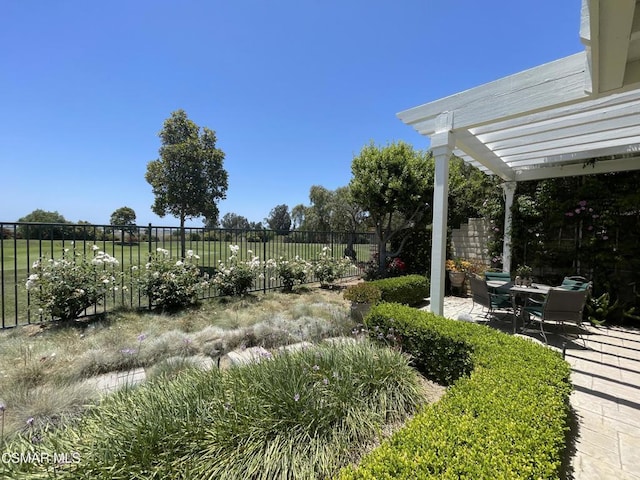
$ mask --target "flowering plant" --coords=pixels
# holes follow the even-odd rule
[[[113,270],[119,263],[117,259],[99,250],[97,246],[93,244],[92,251],[93,255],[91,259],[87,259],[85,255],[76,251],[74,246],[72,250],[65,248],[60,259],[47,259],[41,258],[34,263],[30,274],[25,285],[34,304],[39,307],[39,314],[63,320],[77,319],[88,307],[100,304],[107,292],[118,289],[116,279],[119,274]]]
[[[345,257],[338,259],[334,258],[331,254],[331,249],[324,246],[318,257],[313,263],[312,269],[316,279],[320,281],[321,285],[327,285],[332,283],[344,275],[352,264],[349,258]]]
[[[519,265],[516,270],[516,275],[520,276],[522,279],[526,279],[531,278],[533,270],[531,266],[525,265]]]
[[[213,282],[218,288],[222,295],[244,295],[251,288],[261,266],[259,259],[251,250],[246,251],[251,258],[249,261],[241,261],[238,257],[239,245],[230,245],[231,255],[226,262],[219,261],[218,269],[213,278]]]
[[[191,250],[187,251],[184,260],[172,260],[169,251],[159,247],[142,270],[132,266],[132,275],[136,275],[141,290],[150,300],[152,305],[165,309],[177,308],[197,303],[199,294],[209,285],[208,275],[202,275],[197,265],[198,256]]]
[[[387,271],[390,276],[397,276],[403,274],[406,269],[406,265],[404,261],[398,257],[389,260],[387,264]]]
[[[446,260],[446,270],[457,272],[470,272],[472,269],[472,265],[469,261],[458,258],[454,259],[450,259]]]
[[[267,268],[274,270],[276,276],[281,280],[284,291],[292,291],[294,285],[298,285],[305,282],[308,274],[311,270],[312,265],[297,255],[293,260],[288,260],[281,256],[278,261],[271,259],[269,259],[266,263]]]

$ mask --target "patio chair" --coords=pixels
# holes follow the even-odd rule
[[[559,287],[566,290],[585,290],[590,289],[592,284],[584,277],[580,276],[566,276]]]
[[[561,326],[566,338],[566,324],[572,324],[580,328],[583,318],[583,313],[588,293],[588,289],[576,290],[569,290],[558,287],[549,290],[542,305],[528,305],[524,307],[524,311],[529,314],[530,320],[539,322],[542,336],[546,344],[548,344],[547,336],[544,330],[544,323],[552,324]],[[580,333],[578,333],[578,340],[580,337]]]
[[[509,272],[497,271],[485,271],[484,275],[486,281],[501,281],[506,284],[502,287],[498,287],[495,289],[495,293],[503,294],[507,294],[511,285],[511,275]]]
[[[515,322],[515,315],[513,315],[513,306],[510,294],[506,294],[494,293],[490,292],[485,280],[475,276],[471,276],[469,279],[473,303],[472,308],[469,313],[470,315],[477,304],[488,310],[485,316],[487,318],[496,310],[504,310],[509,311],[514,318]]]

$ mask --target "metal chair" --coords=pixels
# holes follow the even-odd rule
[[[469,313],[470,315],[477,304],[488,310],[485,316],[487,318],[496,310],[506,310],[510,312],[515,323],[515,318],[511,296],[508,294],[491,293],[485,280],[472,275],[469,279],[473,303],[472,308]]]
[[[545,323],[557,325],[561,325],[566,337],[566,324],[574,324],[579,328],[583,320],[583,311],[585,306],[588,293],[588,289],[576,290],[569,290],[559,287],[550,289],[541,305],[529,305],[524,307],[524,311],[529,314],[530,319],[539,323],[542,335],[546,345],[548,342],[544,328]],[[581,337],[578,332],[578,339]]]

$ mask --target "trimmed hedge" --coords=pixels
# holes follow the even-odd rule
[[[363,458],[359,466],[342,469],[340,480],[369,479],[556,479],[560,477],[568,430],[570,382],[570,367],[558,353],[527,340],[507,335],[488,327],[465,322],[458,322],[400,305],[382,304],[373,308],[366,320],[370,331],[388,331],[397,336],[404,350],[414,356],[416,365],[426,376],[436,381],[453,382],[444,397],[437,403],[428,405],[400,430]]]
[[[423,302],[425,298],[429,296],[429,284],[427,278],[421,275],[405,275],[407,276],[394,277],[371,281],[369,283],[379,288],[382,293],[382,302],[397,303],[409,305],[415,305]]]

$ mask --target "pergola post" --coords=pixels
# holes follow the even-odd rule
[[[449,162],[452,152],[453,137],[449,131],[434,134],[431,138],[431,150],[433,154],[435,163],[435,170],[433,204],[433,213],[430,294],[431,311],[438,315],[443,315],[444,309],[446,247],[447,239],[448,193]]]
[[[504,231],[503,234],[503,272],[511,272],[511,256],[512,234],[512,208],[516,186],[516,182],[511,181],[502,183],[503,192],[505,203]]]

